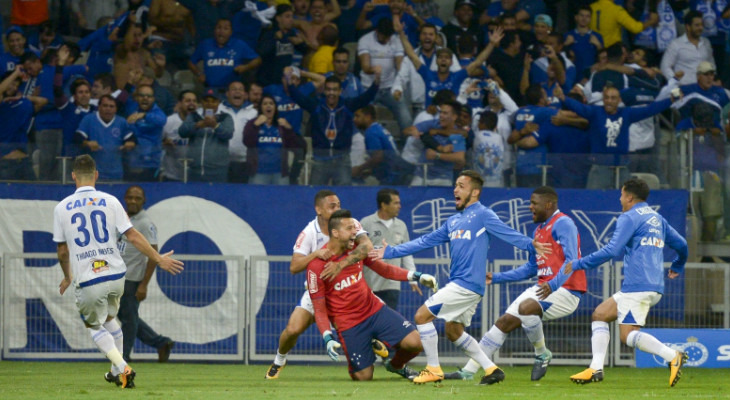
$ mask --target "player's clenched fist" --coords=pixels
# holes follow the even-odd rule
[[[334,361],[339,361],[339,354],[337,350],[341,347],[341,344],[335,340],[330,330],[324,331],[323,337],[326,347],[328,356]]]

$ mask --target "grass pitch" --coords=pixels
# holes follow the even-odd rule
[[[603,382],[579,386],[569,381],[568,376],[581,371],[583,367],[552,366],[540,382],[530,382],[530,367],[505,367],[506,381],[490,386],[479,386],[477,381],[445,381],[440,387],[433,384],[415,385],[387,371],[378,363],[373,382],[354,382],[350,380],[344,364],[336,366],[293,364],[283,369],[280,379],[268,381],[263,378],[268,365],[153,363],[133,363],[137,374],[135,390],[123,390],[104,381],[103,374],[110,364],[99,362],[19,362],[1,361],[0,366],[0,400],[29,399],[206,399],[321,399],[325,398],[422,400],[427,399],[483,399],[489,397],[500,400],[509,399],[547,400],[556,399],[614,399],[625,400],[655,398],[663,400],[672,399],[730,399],[730,369],[685,369],[682,378],[675,388],[668,388],[668,369],[608,368]],[[454,371],[455,367],[444,367],[447,372]]]

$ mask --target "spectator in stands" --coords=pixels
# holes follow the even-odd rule
[[[111,73],[114,60],[113,42],[110,38],[116,27],[114,21],[110,18],[102,18],[97,25],[98,29],[77,41],[81,51],[88,51],[88,57],[86,63],[89,69],[88,76],[93,77],[101,73]]]
[[[389,12],[379,12],[375,13],[371,12],[378,6],[369,0],[362,8],[356,24],[357,29],[363,31],[368,31],[374,28],[382,18],[388,18],[400,21],[409,40],[413,46],[417,46],[419,26],[423,25],[425,22],[413,9],[405,0],[390,0],[386,5]]]
[[[193,17],[195,28],[195,42],[199,45],[203,40],[213,38],[215,28],[220,19],[228,19],[243,7],[245,2],[244,0],[231,0],[227,1],[213,0],[178,0],[178,3],[188,9]]]
[[[465,166],[466,133],[457,126],[456,122],[460,113],[461,105],[454,100],[443,102],[439,107],[439,114],[438,119],[433,119],[422,122],[413,127],[419,132],[419,136],[423,142],[425,136],[432,137],[437,143],[437,149],[427,148],[421,157],[420,163],[430,163],[425,174],[421,168],[417,169],[411,183],[412,186],[452,186],[454,173],[461,170]]]
[[[504,187],[505,147],[505,141],[497,131],[498,118],[497,114],[491,111],[482,111],[475,119],[479,127],[475,132],[474,143],[472,147],[472,151],[473,169],[477,171],[483,178],[485,183],[485,187]]]
[[[321,75],[308,72],[295,67],[288,67],[284,69],[282,80],[288,80],[289,86],[287,89],[282,82],[275,85],[270,85],[264,88],[264,93],[273,96],[278,107],[279,117],[286,119],[298,135],[302,135],[302,128],[303,112],[299,105],[294,101],[290,95],[290,91],[295,87],[303,96],[310,97],[317,94],[318,89],[322,88],[324,83],[325,78]],[[302,78],[307,78],[306,82],[302,82]]]
[[[525,61],[525,56],[521,49],[522,44],[519,35],[514,31],[506,31],[500,42],[500,48],[493,52],[487,62],[494,69],[497,74],[493,79],[498,80],[502,82],[502,87],[519,105],[522,101],[522,95],[520,89],[520,83],[522,78],[523,68]]]
[[[169,116],[163,130],[163,148],[164,152],[162,162],[162,180],[182,181],[184,179],[183,160],[187,158],[188,143],[189,139],[180,137],[178,130],[189,114],[195,113],[198,107],[197,97],[194,92],[188,90],[180,93],[178,97],[179,100],[176,106],[176,113]]]
[[[262,63],[261,59],[245,42],[231,37],[232,33],[231,21],[224,18],[219,20],[216,25],[214,38],[204,40],[199,44],[189,62],[189,68],[205,86],[223,90],[231,82],[249,71],[253,71]],[[198,67],[201,62],[204,68]]]
[[[21,28],[16,26],[12,26],[6,32],[5,37],[7,44],[7,52],[0,54],[0,73],[4,74],[6,72],[15,70],[16,65],[20,63],[20,58],[26,51],[26,47],[27,41]]]
[[[43,65],[37,55],[32,52],[27,52],[20,58],[20,63],[23,67],[23,71],[27,74],[27,79],[21,85],[20,90],[24,96],[33,95],[38,95],[45,98],[48,102],[36,115],[34,121],[35,143],[39,151],[39,179],[44,180],[54,180],[60,178],[57,159],[62,153],[63,135],[60,115],[54,104],[54,96],[53,91],[55,70],[54,66]]]
[[[49,2],[46,0],[12,0],[10,24],[22,27],[26,34],[30,36],[31,35],[38,32],[39,25],[49,19]]]
[[[263,64],[266,68],[260,68],[258,72],[258,79],[264,86],[280,84],[284,68],[293,64],[294,56],[295,52],[304,53],[308,50],[302,35],[298,31],[293,28],[293,14],[292,7],[287,4],[281,4],[276,7],[276,13],[275,22],[270,28],[263,31],[259,39],[256,51],[261,56]]]
[[[569,91],[573,86],[576,81],[577,77],[576,67],[563,51],[564,47],[563,36],[556,32],[550,32],[547,36],[541,57],[534,60],[530,70],[530,82],[543,84],[552,79],[559,84],[564,91]],[[554,76],[550,79],[548,71],[548,66],[552,66],[554,70]],[[548,90],[549,98],[552,90]]]
[[[243,138],[244,128],[249,121],[255,119],[258,114],[257,110],[248,101],[248,95],[243,84],[239,81],[232,81],[228,86],[225,98],[219,108],[223,112],[227,113],[231,116],[233,123],[233,134],[229,142],[229,151],[230,159],[228,173],[228,182],[239,183],[247,183],[249,180],[249,174],[247,170],[246,153],[247,153]]]
[[[401,208],[401,202],[398,190],[390,188],[385,188],[378,191],[376,197],[377,211],[361,220],[363,230],[367,231],[368,235],[375,246],[382,246],[383,239],[390,246],[408,242],[409,238],[408,229],[404,221],[398,218]],[[363,267],[363,275],[368,285],[376,296],[382,300],[386,305],[394,310],[398,310],[401,286],[400,282],[384,278],[367,267]],[[414,257],[410,255],[400,258],[383,260],[389,264],[411,271],[416,271]],[[410,282],[411,291],[416,292],[419,296],[423,295],[416,282]]]
[[[28,148],[28,132],[30,128],[34,112],[42,107],[46,101],[45,98],[34,96],[23,97],[19,95],[18,89],[22,79],[23,67],[19,65],[16,69],[4,73],[0,82],[0,121],[4,121],[0,125],[0,180],[35,180],[32,164]]]
[[[391,92],[397,72],[403,59],[403,47],[399,38],[394,33],[393,21],[387,18],[383,18],[378,23],[375,30],[363,36],[358,42],[358,55],[361,67],[360,77],[364,87],[369,88],[373,83],[377,70],[381,77],[380,90],[375,98],[375,102],[381,104],[392,112],[402,130],[411,125],[412,119],[407,100],[403,97],[396,99]]]
[[[167,65],[172,66],[176,69],[185,69],[190,55],[188,49],[189,44],[192,40],[192,36],[196,33],[192,15],[189,9],[183,7],[175,0],[152,0],[149,12],[149,23],[156,27],[155,36],[162,38],[161,45],[162,50],[166,58]]]
[[[329,11],[326,0],[312,0],[310,4],[309,11],[311,16],[311,20],[294,19],[294,25],[297,29],[301,30],[305,38],[305,41],[312,51],[317,50],[319,46],[318,37],[320,32],[323,27],[329,25],[334,26],[333,21],[339,17],[341,13],[339,2],[335,0],[330,0],[329,4],[331,8]]]
[[[81,30],[81,37],[86,36],[92,33],[98,28],[98,24],[101,19],[108,17],[116,18],[122,15],[126,10],[127,2],[122,0],[110,0],[106,1],[88,0],[71,0],[71,11],[76,18],[76,22]],[[160,29],[160,25],[154,24]],[[158,1],[154,0],[153,4]]]
[[[409,43],[398,22],[397,21],[394,25],[400,36],[403,47],[408,57],[424,81],[428,90],[426,94],[426,105],[430,104],[433,97],[438,90],[445,89],[451,90],[456,94],[460,88],[462,83],[468,76],[473,76],[484,72],[482,66],[502,38],[502,34],[501,29],[490,35],[490,39],[489,43],[470,64],[466,65],[462,70],[453,73],[450,71],[453,55],[450,49],[441,49],[437,51],[437,57],[438,71],[434,72],[422,62]]]
[[[28,45],[30,49],[38,53],[43,57],[47,49],[58,49],[63,43],[63,39],[56,31],[56,27],[54,22],[49,20],[39,24],[39,32],[28,38]]]
[[[137,145],[130,153],[128,168],[128,172],[125,176],[125,180],[132,181],[157,181],[162,155],[162,131],[167,119],[165,114],[155,102],[155,97],[153,87],[146,85],[139,85],[134,92],[134,101],[127,108],[128,116],[127,121],[137,140]]]
[[[481,36],[481,31],[477,21],[474,20],[474,14],[477,9],[476,4],[471,0],[456,0],[453,13],[454,17],[451,19],[442,30],[446,38],[446,46],[455,53],[457,52],[458,42],[459,38],[464,35],[471,35],[475,43],[482,43]]]
[[[349,99],[357,97],[365,91],[359,78],[349,71],[349,51],[341,46],[333,52],[333,57],[334,71],[325,74],[325,78],[332,76],[334,76],[342,82],[342,97],[345,99]],[[277,99],[277,104],[282,104],[278,101]]]
[[[113,75],[109,73],[103,73],[101,74],[95,75],[91,89],[91,104],[98,106],[98,102],[100,98],[104,95],[112,95],[117,92],[116,82]]]
[[[380,185],[408,185],[412,179],[414,167],[401,158],[396,145],[390,132],[377,122],[374,106],[368,105],[357,110],[354,115],[354,124],[364,135],[366,149],[368,157],[364,164],[353,168],[353,178],[362,179],[369,175],[375,176]]]
[[[697,11],[702,15],[704,29],[702,35],[708,39],[712,47],[713,59],[718,71],[724,71],[727,59],[726,52],[727,33],[730,32],[730,16],[722,14],[730,9],[728,1],[710,1],[694,0],[690,2],[690,10]]]
[[[137,86],[142,86],[144,85],[152,87],[155,95],[155,104],[163,111],[165,115],[169,115],[173,113],[176,102],[174,97],[167,88],[160,85],[153,69],[146,66],[142,71],[141,75],[136,85]]]
[[[576,69],[577,80],[581,80],[585,72],[595,61],[597,56],[597,52],[604,47],[603,37],[600,33],[593,31],[590,27],[592,10],[589,6],[582,6],[578,10],[575,16],[576,27],[565,35],[564,45],[572,59]]]
[[[294,132],[290,124],[283,118],[279,118],[275,99],[269,95],[264,95],[261,102],[261,112],[257,118],[249,121],[244,128],[243,141],[247,148],[247,159],[248,169],[252,175],[249,183],[258,184],[289,185],[289,162],[288,151],[292,149],[304,147],[304,140]]]
[[[134,134],[132,129],[124,118],[117,116],[117,101],[109,94],[102,96],[99,100],[99,111],[86,115],[82,120],[76,132],[76,140],[84,150],[88,151],[96,162],[100,180],[109,180],[118,181],[123,179],[123,172],[122,153],[130,151],[136,146]]]
[[[323,74],[334,71],[333,60],[333,53],[337,46],[338,42],[338,31],[336,27],[332,25],[325,25],[320,31],[317,38],[319,45],[318,49],[311,56],[308,67],[309,71],[314,73]]]
[[[310,114],[310,120],[313,154],[312,178],[310,183],[314,185],[328,185],[331,179],[333,185],[349,185],[351,181],[351,164],[349,155],[353,133],[353,111],[371,103],[378,92],[380,81],[380,71],[376,69],[374,80],[367,91],[355,98],[347,100],[341,98],[341,82],[335,77],[328,77],[324,84],[324,98],[314,99],[306,96],[286,82],[285,86],[296,103]]]
[[[649,17],[643,23],[636,20],[622,7],[615,4],[614,0],[597,0],[590,5],[592,10],[591,23],[591,29],[602,35],[605,47],[610,46],[621,41],[622,27],[634,34],[638,34],[647,28],[657,25],[658,21],[658,16],[656,12],[656,2],[650,10]]]
[[[309,16],[310,0],[292,0],[291,3],[293,10],[293,14],[294,12],[293,18],[297,20],[308,21],[312,20],[310,14]]]
[[[726,138],[719,121],[715,116],[716,112],[711,104],[704,102],[696,102],[692,107],[692,116],[681,121],[676,127],[677,131],[684,131],[692,129],[693,138],[692,149],[693,162],[692,185],[692,193],[693,209],[697,216],[702,222],[701,241],[715,241],[718,222],[724,213],[723,200],[723,184],[721,171],[725,162],[725,148]]]
[[[189,113],[182,125],[178,130],[180,137],[189,139],[188,146],[188,154],[192,159],[190,167],[189,179],[193,181],[214,182],[226,182],[228,174],[229,162],[229,142],[233,134],[233,122],[230,115],[220,110],[219,106],[221,102],[220,96],[216,90],[211,88],[206,90],[202,97],[202,112]]]
[[[684,22],[685,28],[685,34],[670,42],[669,46],[664,53],[661,63],[661,71],[667,80],[671,79],[677,72],[682,71],[684,74],[680,82],[682,85],[696,83],[696,76],[694,73],[701,61],[706,61],[714,65],[713,49],[709,40],[701,35],[704,31],[702,14],[696,11],[690,11],[685,16]]]
[[[91,96],[91,86],[88,81],[80,78],[71,83],[70,91],[73,97],[68,99],[63,90],[63,67],[57,65],[54,83],[54,104],[60,112],[62,121],[63,141],[63,148],[62,155],[66,157],[70,157],[74,158],[82,153],[78,145],[74,140],[76,131],[85,116],[97,110],[96,106],[90,104]],[[70,177],[70,169],[65,172]]]
[[[514,16],[516,21],[516,27],[521,28],[526,27],[528,31],[530,26],[533,22],[533,18],[539,14],[544,14],[546,10],[545,5],[542,1],[535,1],[501,0],[491,2],[485,12],[480,18],[480,23],[484,24],[496,18],[506,14],[510,14]]]
[[[246,84],[246,89],[248,93],[248,100],[258,111],[259,109],[261,100],[263,95],[264,87],[259,82],[253,81]]]
[[[628,162],[629,128],[632,123],[648,118],[668,108],[671,104],[669,99],[653,102],[646,106],[634,107],[619,107],[621,96],[618,89],[610,85],[603,88],[603,106],[593,105],[585,105],[565,96],[561,89],[554,94],[563,101],[565,107],[589,121],[590,148],[592,165],[588,179],[588,189],[608,189],[615,188],[617,180],[613,173],[619,174],[618,183],[628,178],[629,171],[625,168],[618,168],[625,166]],[[613,172],[612,167],[618,170]]]
[[[163,72],[166,62],[163,54],[157,53],[153,56],[147,49],[143,47],[144,35],[142,24],[130,24],[121,42],[115,48],[113,71],[117,87],[122,89],[129,81],[130,71],[137,70],[141,71],[146,67],[152,68],[155,72],[155,76],[161,76]]]
[[[276,8],[274,3],[270,4],[266,2],[258,1],[249,1],[244,3],[244,7],[237,12],[231,17],[233,32],[233,37],[243,41],[252,49],[256,49],[258,40],[261,35],[262,29],[271,25],[272,20],[276,14]]]

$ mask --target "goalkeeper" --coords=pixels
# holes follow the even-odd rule
[[[309,263],[307,269],[307,278],[308,288],[315,312],[315,321],[326,345],[328,355],[335,361],[339,359],[338,348],[342,347],[348,361],[350,377],[354,380],[371,380],[373,375],[375,356],[371,348],[371,339],[376,338],[397,350],[394,356],[386,366],[387,370],[406,378],[415,376],[415,371],[406,366],[407,362],[417,356],[422,349],[420,338],[414,326],[397,312],[387,306],[373,294],[363,277],[363,261],[346,266],[333,279],[323,280],[320,275],[328,261],[335,262],[347,256],[354,247],[358,226],[348,210],[338,210],[330,217],[328,225],[330,241],[324,246],[334,254],[329,260],[323,260],[316,258]],[[377,273],[388,279],[404,281],[418,281],[422,284],[436,290],[438,284],[433,276],[405,270],[382,262],[365,259],[364,264]],[[330,322],[336,327],[340,339],[335,339],[330,329]]]

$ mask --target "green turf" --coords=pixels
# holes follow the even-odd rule
[[[530,367],[504,368],[507,378],[500,384],[489,386],[478,386],[476,381],[448,381],[438,388],[431,384],[417,386],[378,367],[373,382],[351,382],[344,366],[290,365],[282,371],[281,379],[269,381],[263,379],[267,365],[144,363],[137,363],[133,366],[138,373],[135,390],[122,390],[104,381],[102,376],[109,364],[98,362],[17,362],[1,361],[0,366],[0,399],[103,399],[107,400],[128,398],[153,399],[303,399],[319,400],[323,398],[420,400],[441,398],[462,399],[486,399],[488,395],[494,400],[513,399],[540,400],[561,399],[610,399],[627,400],[653,398],[662,399],[730,399],[730,370],[687,369],[676,387],[668,388],[668,371],[664,369],[615,368],[606,370],[605,381],[579,386],[569,382],[568,376],[581,371],[581,367],[551,367],[545,377],[538,383],[529,381]],[[447,366],[447,372],[455,369]]]

